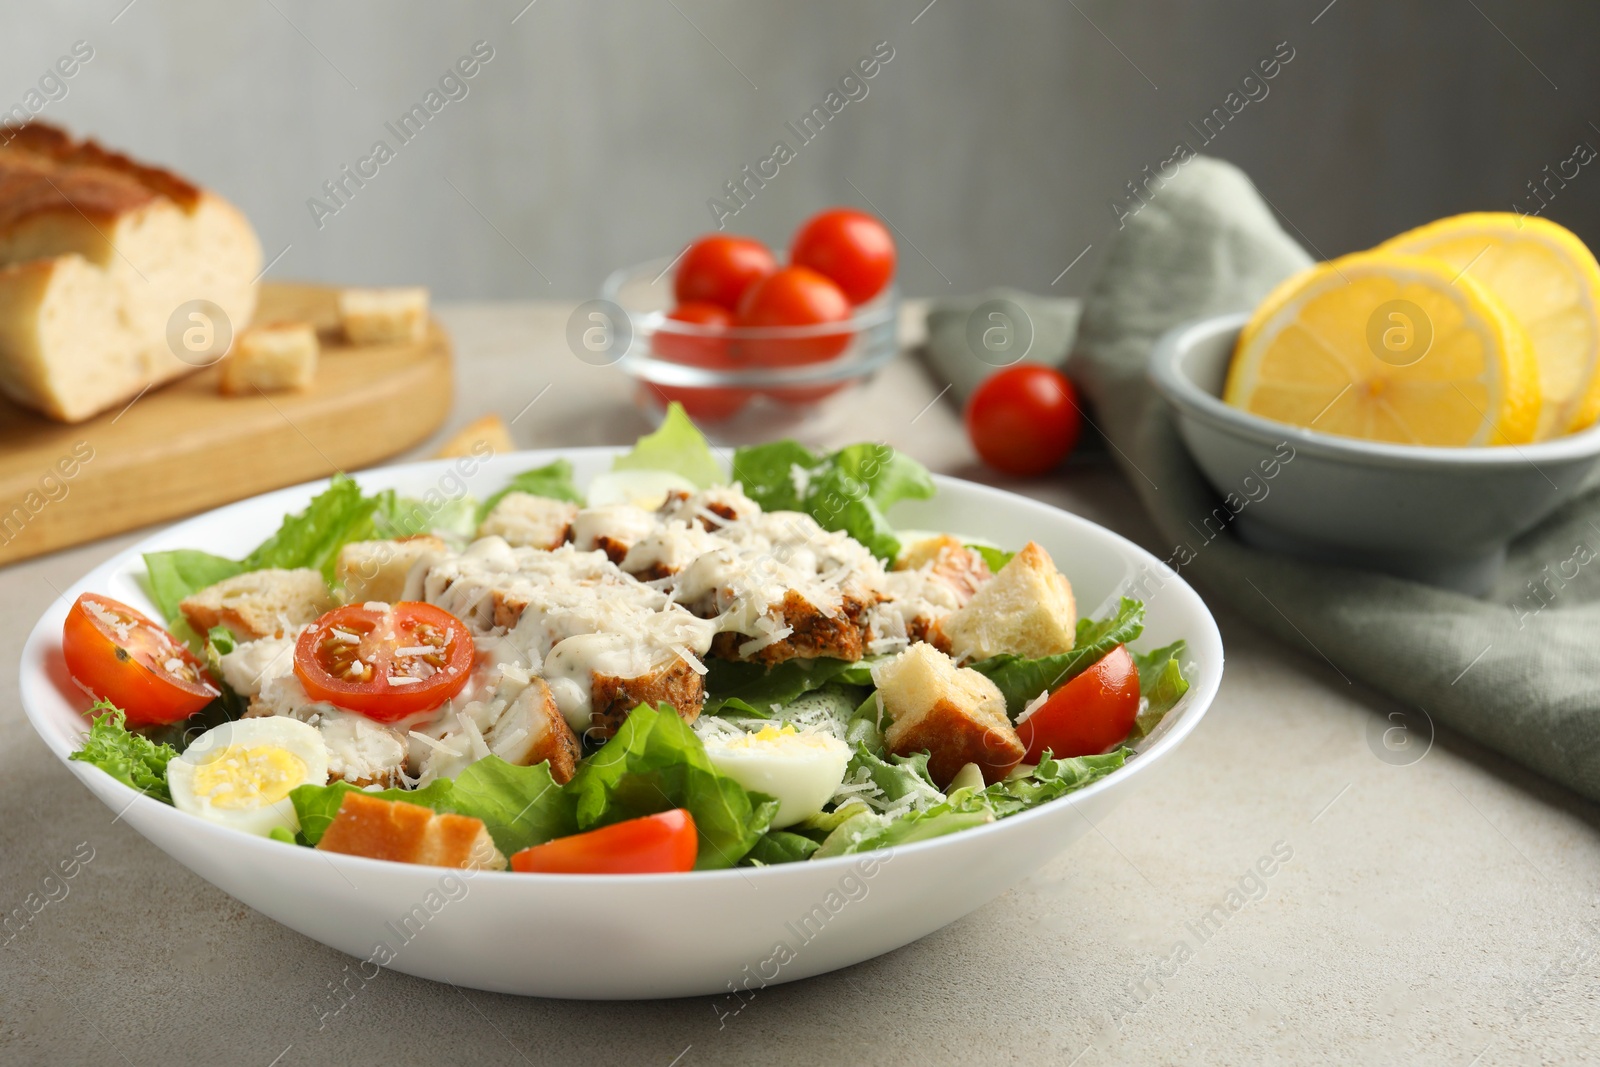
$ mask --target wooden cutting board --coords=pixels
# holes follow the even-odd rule
[[[306,391],[231,397],[218,393],[218,366],[151,390],[127,407],[72,426],[57,423],[0,399],[0,565],[198,511],[273,489],[373,464],[419,443],[440,426],[453,401],[449,337],[435,321],[422,344],[349,346],[339,328],[334,287],[264,283],[256,320],[299,319],[316,324],[322,348],[314,384]]]

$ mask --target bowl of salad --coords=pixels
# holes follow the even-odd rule
[[[635,404],[655,424],[675,402],[720,442],[758,442],[783,434],[811,435],[828,425],[834,398],[867,379],[897,353],[898,292],[894,284],[897,254],[891,231],[875,215],[839,206],[814,214],[797,229],[787,251],[774,252],[754,238],[718,232],[700,236],[675,257],[663,257],[614,272],[603,284],[599,306],[579,308],[580,325],[601,321],[607,328],[576,332],[575,347],[598,338],[603,350],[590,357],[613,362],[636,380]]]
[[[385,967],[466,987],[586,999],[738,994],[847,966],[906,944],[970,912],[1067,848],[1193,730],[1218,690],[1223,658],[1217,627],[1196,593],[1145,551],[1084,519],[1009,493],[930,474],[908,457],[872,442],[820,454],[790,440],[738,449],[725,465],[678,407],[633,448],[473,456],[393,467],[269,493],[181,523],[112,558],[73,586],[39,621],[24,649],[20,683],[28,718],[54,754],[128,824],[212,884],[289,927],[353,956],[366,979]]]

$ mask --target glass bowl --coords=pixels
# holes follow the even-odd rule
[[[615,333],[616,365],[635,380],[635,404],[654,423],[662,417],[669,401],[677,400],[706,433],[722,443],[745,443],[785,436],[807,437],[827,429],[840,397],[867,380],[896,354],[899,295],[893,283],[843,322],[807,326],[710,328],[667,318],[674,304],[672,269],[676,261],[665,257],[616,271],[604,282],[598,306],[584,305],[575,319],[579,344],[585,320],[608,324]]]

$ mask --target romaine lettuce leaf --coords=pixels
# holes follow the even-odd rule
[[[854,814],[834,829],[813,855],[814,859],[898,846],[930,839],[993,822],[997,817],[982,792],[962,790],[943,802],[892,820],[873,813]]]
[[[867,443],[852,445],[823,457],[790,440],[737,449],[733,462],[734,475],[746,494],[767,510],[798,510],[810,514],[825,530],[845,532],[868,547],[880,558],[890,562],[899,554],[900,544],[885,516],[885,511],[901,499],[926,499],[936,493],[931,475],[919,464],[885,444]]]
[[[819,843],[811,838],[785,830],[771,830],[761,837],[743,859],[741,866],[761,866],[803,861],[809,858],[819,848]]]
[[[1110,753],[1056,760],[1047,752],[1037,767],[1028,775],[1005,779],[988,786],[982,793],[997,816],[1003,818],[1058,798],[1092,783],[1122,767],[1131,752],[1123,748]]]
[[[670,707],[652,708],[640,705],[606,744],[583,762],[565,789],[574,798],[577,826],[580,831],[680,807],[688,809],[695,819],[700,845],[696,869],[717,869],[735,866],[769,828],[779,802],[760,794],[753,794],[715,769],[696,734]]]
[[[475,528],[502,498],[513,491],[580,504],[585,501],[573,481],[573,468],[566,459],[557,459],[549,464],[515,475],[506,486],[490,496],[477,507]]]
[[[1141,602],[1123,597],[1115,614],[1100,620],[1080,619],[1077,624],[1074,648],[1067,653],[1035,659],[1028,659],[1009,654],[1000,655],[973,663],[970,667],[991,678],[1006,697],[1008,714],[1014,721],[1030,701],[1046,690],[1054,691],[1103,657],[1118,645],[1133,642],[1142,632],[1145,609]]]
[[[680,404],[674,401],[670,403],[661,426],[654,432],[639,438],[632,450],[616,458],[612,470],[656,470],[678,474],[702,489],[725,483],[727,476],[702,433],[692,422]]]
[[[126,729],[124,712],[106,701],[100,701],[88,710],[93,718],[81,748],[70,754],[69,759],[86,762],[98,767],[114,778],[152,798],[171,805],[172,801],[165,774],[167,763],[179,754],[172,746],[155,743],[142,735]]]
[[[968,543],[963,546],[978,554],[985,562],[991,572],[998,573],[1014,557],[1015,553],[1000,549],[993,546],[975,543]]]
[[[705,680],[706,698],[702,714],[736,712],[771,719],[775,707],[786,705],[805,693],[828,684],[858,665],[846,661],[826,658],[784,660],[770,669],[759,663],[708,658]]]
[[[1172,644],[1145,654],[1133,653],[1134,662],[1139,675],[1142,704],[1128,741],[1137,741],[1147,736],[1188,690],[1190,684],[1183,676],[1179,660],[1186,648],[1186,641],[1180,640]]]
[[[944,799],[944,795],[934,783],[928,770],[929,753],[923,752],[908,756],[893,755],[887,760],[879,757],[862,742],[858,742],[846,770],[845,779],[849,782],[863,770],[888,801],[897,802],[909,797],[918,808],[925,808]]]
[[[243,566],[237,561],[196,550],[180,549],[145,554],[148,593],[167,622],[180,621],[179,602],[199,590],[242,572]]]

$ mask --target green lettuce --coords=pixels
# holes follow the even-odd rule
[[[1122,767],[1131,753],[1129,749],[1123,748],[1107,754],[1083,756],[1060,760],[1054,759],[1047,751],[1037,767],[1025,776],[1011,777],[988,786],[981,794],[1000,819],[1034,807],[1082,788]]]
[[[585,500],[573,481],[573,467],[566,459],[557,459],[549,464],[515,475],[505,487],[490,496],[476,507],[476,522],[480,523],[503,497],[512,492],[518,492],[580,504]]]
[[[70,754],[69,759],[86,762],[98,767],[117,780],[155,799],[171,805],[172,799],[166,780],[166,766],[179,753],[169,745],[156,743],[140,734],[126,729],[124,712],[106,701],[100,701],[88,710],[94,717],[80,749]]]
[[[706,699],[701,713],[710,714],[736,712],[763,718],[772,718],[774,708],[786,705],[806,693],[831,683],[858,665],[846,661],[826,658],[810,659],[797,658],[784,661],[768,669],[760,663],[718,659],[707,659],[705,682]]]
[[[492,755],[471,764],[455,779],[439,779],[418,790],[385,789],[372,795],[480,819],[505,855],[560,837],[675,808],[686,808],[695,819],[700,845],[697,870],[734,867],[768,830],[779,803],[763,795],[750,793],[714,768],[697,736],[670,707],[639,706],[605,745],[581,762],[572,780],[563,786],[554,783],[547,764],[519,768]],[[339,783],[328,787],[302,786],[290,792],[304,839],[315,846],[335,817],[351,785]]]
[[[770,830],[761,837],[740,863],[744,866],[763,866],[805,861],[820,847],[818,842],[800,834],[784,830]]]
[[[1141,602],[1123,597],[1116,612],[1102,620],[1080,619],[1077,623],[1074,648],[1068,652],[1043,658],[1029,659],[1005,653],[969,665],[995,682],[1006,698],[1008,715],[1015,721],[1030,701],[1047,690],[1054,691],[1120,645],[1133,641],[1142,633],[1145,610]]]
[[[1128,740],[1137,741],[1148,735],[1187,692],[1190,683],[1183,676],[1179,660],[1186,648],[1186,642],[1181,640],[1146,654],[1133,653],[1133,659],[1139,676],[1142,701],[1142,706]]]
[[[992,546],[975,543],[967,543],[964,547],[978,554],[985,562],[991,572],[998,573],[1014,557],[1015,553],[1003,550]]]
[[[650,470],[676,473],[702,489],[724,483],[727,479],[721,463],[716,458],[704,436],[678,402],[671,402],[661,425],[655,432],[639,438],[632,450],[616,458],[612,470]]]
[[[845,532],[872,550],[881,560],[892,561],[900,552],[900,543],[884,514],[900,499],[927,499],[936,493],[932,477],[924,467],[883,443],[860,443],[821,457],[791,440],[736,449],[732,473],[747,495],[765,510],[797,510],[811,515],[825,530]]]
[[[909,844],[942,836],[994,822],[997,816],[982,793],[963,789],[944,801],[921,811],[914,811],[894,820],[866,811],[853,814],[832,831],[812,856],[817,859]]]
[[[654,709],[642,705],[633,711],[614,737],[582,763],[565,790],[573,796],[578,830],[585,830],[670,809],[687,808],[693,816],[700,837],[696,870],[734,867],[768,829],[779,802],[760,794],[753,794],[715,769],[695,732],[669,707]]]
[[[342,473],[335,475],[328,488],[314,498],[302,512],[286,516],[278,530],[240,562],[196,550],[183,549],[144,554],[150,595],[168,623],[180,623],[179,602],[198,591],[237,574],[267,568],[312,568],[330,578],[339,549],[347,543],[375,537],[375,516],[382,509],[392,508],[393,491],[366,497],[354,481]]]

